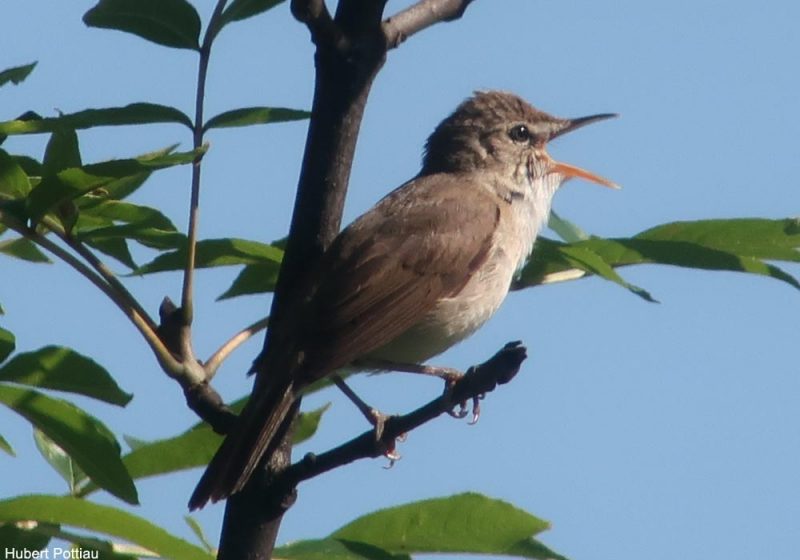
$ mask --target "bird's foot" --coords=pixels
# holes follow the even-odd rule
[[[444,395],[449,398],[455,386],[465,375],[456,370],[445,368],[437,368],[445,371],[439,375],[445,380],[445,386]],[[448,410],[448,414],[457,419],[465,418],[469,413],[469,408],[466,400],[454,404],[452,408]],[[485,394],[480,394],[472,399],[472,417],[468,423],[470,425],[475,425],[478,421],[480,417],[480,401],[484,398]]]
[[[398,460],[399,460],[403,457],[396,451],[396,444],[397,440],[394,440],[387,448],[384,453],[384,457],[388,459],[389,463],[382,468],[387,470],[392,468]],[[398,440],[402,438],[406,438],[404,433]]]
[[[457,419],[464,419],[469,413],[469,407],[466,400],[456,404],[452,409],[448,411],[449,415]],[[480,402],[484,397],[483,393],[471,399],[472,401],[472,417],[467,424],[472,425],[476,425],[479,419],[481,412]]]

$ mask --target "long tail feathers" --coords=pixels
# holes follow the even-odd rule
[[[267,391],[255,402],[248,403],[233,431],[226,438],[206,469],[190,499],[188,507],[192,510],[202,508],[209,500],[215,502],[226,498],[242,489],[269,447],[297,397],[293,385],[289,384],[286,388],[277,387]]]

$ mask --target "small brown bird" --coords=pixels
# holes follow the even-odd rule
[[[553,195],[564,181],[577,177],[615,188],[616,184],[584,170],[552,159],[545,150],[547,142],[578,127],[617,115],[603,114],[574,119],[557,118],[535,109],[518,96],[501,91],[477,92],[439,124],[427,142],[421,171],[417,176],[392,192],[340,233],[311,276],[294,330],[271,346],[281,348],[281,355],[294,356],[294,362],[283,364],[279,371],[260,372],[254,393],[236,425],[213,458],[188,504],[194,510],[210,500],[217,501],[241,490],[272,443],[278,429],[304,387],[345,367],[411,370],[472,334],[493,315],[507,295],[514,274],[526,263],[538,233],[548,218]]]

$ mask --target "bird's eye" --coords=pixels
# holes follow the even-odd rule
[[[529,141],[531,137],[531,133],[527,126],[520,124],[511,128],[508,133],[510,138],[515,142],[521,143]]]

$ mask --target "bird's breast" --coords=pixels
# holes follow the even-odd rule
[[[422,363],[439,354],[471,335],[490,319],[500,306],[507,295],[512,277],[517,266],[516,259],[504,248],[495,243],[487,260],[475,271],[462,289],[455,295],[440,299],[429,312],[424,315],[418,323],[383,347],[371,353],[369,357],[378,359],[404,363]]]

